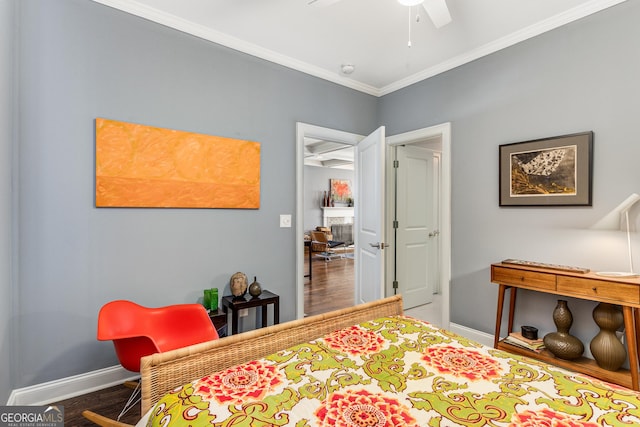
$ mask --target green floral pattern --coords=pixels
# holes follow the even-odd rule
[[[418,320],[401,316],[377,319],[332,333],[323,338],[289,348],[267,357],[218,372],[183,386],[166,395],[152,410],[147,426],[217,426],[251,427],[284,426],[308,427],[325,426],[348,427],[523,426],[593,427],[603,426],[640,425],[640,393],[530,359],[490,348]]]

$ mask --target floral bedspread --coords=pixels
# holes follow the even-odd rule
[[[471,426],[607,426],[640,425],[640,394],[630,390],[540,362],[484,346],[416,319],[401,316],[377,319],[335,332],[319,339],[284,350],[270,356],[209,375],[177,389],[164,397],[151,411],[147,426],[291,426],[384,427]]]

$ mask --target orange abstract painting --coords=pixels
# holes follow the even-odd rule
[[[260,143],[168,129],[98,118],[96,122],[96,207],[154,207],[177,208],[230,208],[257,209],[260,205]]]

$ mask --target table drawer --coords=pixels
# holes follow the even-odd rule
[[[588,279],[576,277],[558,276],[558,281],[557,290],[564,294],[598,300],[602,299],[609,300],[613,302],[632,304],[636,304],[640,303],[640,287],[633,285],[593,279]]]
[[[556,291],[556,275],[552,274],[517,269],[494,266],[492,268],[492,282],[526,288]]]

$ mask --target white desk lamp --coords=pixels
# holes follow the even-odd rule
[[[629,222],[629,211],[634,204],[640,201],[640,195],[634,193],[608,214],[592,226],[589,228],[595,230],[621,230],[623,226],[627,234],[627,238],[629,261],[629,272],[596,272],[597,275],[612,277],[623,277],[638,276],[638,274],[634,272],[633,264],[631,238]]]

